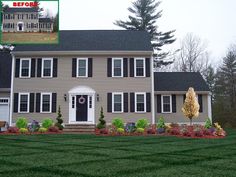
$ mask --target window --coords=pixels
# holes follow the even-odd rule
[[[88,59],[86,58],[78,58],[77,61],[77,77],[88,77],[88,69],[87,71],[88,65]]]
[[[29,93],[19,93],[19,99],[18,112],[21,113],[28,113],[29,111]]]
[[[112,77],[123,77],[123,59],[121,58],[112,58]]]
[[[41,113],[51,113],[51,106],[52,94],[50,93],[42,93],[41,96]]]
[[[72,96],[72,108],[75,108],[75,96]]]
[[[42,61],[42,77],[52,77],[52,73],[53,59],[51,58],[43,58]]]
[[[135,58],[135,77],[145,77],[145,59],[143,58]]]
[[[89,108],[92,108],[92,96],[89,96]]]
[[[135,93],[135,112],[142,113],[146,112],[146,93]]]
[[[162,102],[161,100],[162,104],[162,113],[171,113],[172,111],[172,105],[171,107],[172,104],[171,95],[162,95]]]
[[[112,93],[112,112],[115,113],[119,113],[123,112],[123,93]]]
[[[23,78],[29,78],[30,76],[31,69],[30,64],[31,66],[31,60],[28,58],[24,58],[26,59],[21,59],[20,62],[20,77]]]

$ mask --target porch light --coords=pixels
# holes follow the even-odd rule
[[[64,94],[64,100],[66,103],[67,99],[67,94]]]
[[[100,99],[99,94],[96,94],[96,99],[98,103]]]

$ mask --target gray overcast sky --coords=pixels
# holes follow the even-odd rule
[[[224,56],[227,49],[231,43],[236,43],[236,0],[162,0],[159,10],[163,9],[163,16],[159,19],[158,24],[160,30],[164,31],[176,29],[176,37],[179,39],[183,37],[186,33],[191,32],[199,36],[204,41],[208,42],[208,48],[211,53],[211,57],[216,61]],[[67,29],[122,29],[112,24],[116,19],[127,19],[128,14],[129,14],[127,9],[131,4],[132,0],[60,0],[60,29],[64,30]],[[171,47],[177,48],[179,44],[179,41],[178,41]]]

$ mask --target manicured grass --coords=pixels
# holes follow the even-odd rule
[[[0,136],[0,176],[7,177],[101,177],[155,177],[159,176],[163,177],[167,176],[170,177],[174,176],[185,177],[197,176],[202,177],[230,177],[236,176],[236,130],[228,130],[228,136],[223,139],[196,139],[156,136],[142,137],[144,136],[134,137],[106,137],[91,135],[71,135],[67,134],[57,135],[34,135],[30,136],[25,135],[15,136]]]
[[[58,43],[58,33],[2,33],[2,37],[1,42],[4,43],[12,43],[10,44],[19,43],[50,43],[48,44],[54,43]]]

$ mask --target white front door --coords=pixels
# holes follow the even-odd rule
[[[4,121],[9,122],[9,98],[0,98],[0,121]]]

